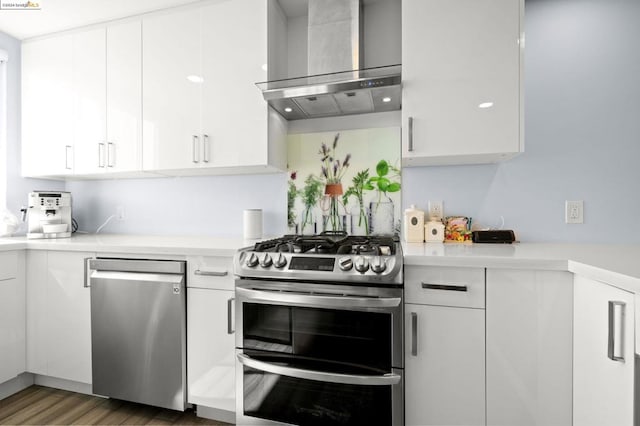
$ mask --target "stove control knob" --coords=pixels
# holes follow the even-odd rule
[[[339,266],[339,268],[343,271],[348,271],[352,269],[353,267],[353,261],[351,257],[343,257],[338,260]]]
[[[372,260],[371,264],[371,268],[373,272],[379,274],[385,271],[387,264],[386,266],[386,261],[380,256],[375,256]]]
[[[260,264],[262,267],[266,268],[270,267],[273,263],[271,256],[267,253],[265,253],[264,256],[261,261]]]
[[[277,268],[282,268],[287,265],[287,260],[285,256],[281,253],[280,253],[278,258],[274,261],[274,266]]]
[[[363,273],[365,273],[369,268],[369,264],[368,260],[364,257],[362,256],[358,256],[355,260],[355,268],[358,272]]]
[[[258,257],[257,256],[255,253],[251,253],[249,257],[246,261],[246,265],[249,267],[255,267],[258,265],[259,261]]]

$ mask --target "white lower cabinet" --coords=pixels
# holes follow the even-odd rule
[[[405,333],[405,424],[410,425],[485,425],[485,328],[484,293],[484,268],[451,268],[406,266],[405,271]]]
[[[24,252],[1,252],[0,258],[0,384],[14,378],[25,371],[25,311]]]
[[[516,426],[523,425],[556,426],[572,424],[572,329],[573,279],[571,273],[554,271],[487,269],[486,296],[486,336],[487,358],[486,366],[487,394],[487,424]]]
[[[634,295],[605,283],[575,275],[574,320],[575,324],[573,340],[574,348],[573,406],[574,424],[582,426],[599,425],[633,426],[634,422],[634,344]]]
[[[87,258],[95,257],[95,253],[54,251],[44,251],[30,250],[27,254],[27,372],[83,383],[91,383],[91,341],[90,288],[85,286],[85,263]]]
[[[187,322],[188,403],[197,405],[198,416],[235,423],[235,368],[234,283],[232,271],[231,258],[211,257],[189,257],[188,261]]]

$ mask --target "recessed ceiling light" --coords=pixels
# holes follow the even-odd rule
[[[391,98],[389,97],[384,97],[383,99],[382,97],[382,101],[386,103],[391,102]]]
[[[203,77],[196,75],[190,75],[186,77],[187,79],[188,80],[193,83],[203,83],[204,81]]]
[[[492,102],[483,102],[478,105],[478,108],[484,109],[492,107],[495,104]]]
[[[291,112],[293,111],[291,107],[285,107],[284,110],[286,112]]]

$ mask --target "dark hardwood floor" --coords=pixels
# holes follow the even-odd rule
[[[0,401],[0,425],[228,425],[226,423],[200,418],[191,410],[182,412],[116,400],[103,398],[39,386],[32,386],[20,392]]]

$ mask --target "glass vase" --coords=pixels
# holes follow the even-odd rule
[[[390,234],[394,234],[394,203],[390,200],[385,201],[375,202],[370,202],[370,210],[369,214],[370,220],[370,233],[374,235]]]
[[[325,187],[325,195],[322,201],[323,219],[323,231],[347,231],[346,222],[346,214],[340,213],[341,201],[341,197],[343,193],[342,186],[339,182],[338,184],[327,184]]]
[[[369,218],[368,209],[363,206],[354,206],[351,210],[350,215],[351,219],[350,235],[357,235],[361,236],[369,234]]]
[[[303,211],[301,215],[301,220],[299,230],[301,235],[315,235],[317,232],[317,222],[315,212],[313,211],[313,207],[306,207]]]

